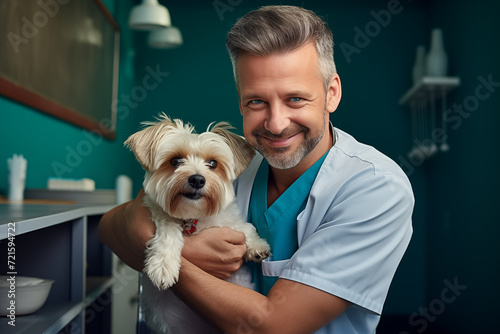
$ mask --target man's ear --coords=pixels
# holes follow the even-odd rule
[[[149,125],[148,127],[138,132],[131,135],[124,143],[134,154],[136,158],[145,171],[151,172],[154,167],[154,158],[160,137],[163,136],[168,127],[173,125],[172,121],[165,114],[161,114],[158,122],[144,122],[143,125]]]
[[[329,113],[333,113],[337,108],[340,102],[342,94],[342,90],[341,85],[340,78],[338,74],[334,74],[331,81],[327,91],[326,102],[326,109]]]
[[[247,142],[245,138],[235,134],[229,131],[229,129],[232,129],[231,125],[225,122],[220,122],[215,125],[210,131],[223,137],[233,153],[235,161],[235,173],[237,177],[248,167],[252,160],[255,155],[255,151],[253,147]]]

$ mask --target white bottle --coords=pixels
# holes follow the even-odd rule
[[[448,58],[444,48],[443,41],[443,37],[442,30],[438,28],[432,29],[431,40],[431,47],[427,56],[426,63],[426,75],[434,77],[443,77],[447,76],[448,64]]]
[[[130,178],[128,176],[124,175],[119,175],[116,180],[116,200],[117,204],[122,204],[131,200],[132,198],[132,182]]]
[[[422,45],[418,45],[416,49],[416,56],[414,65],[412,71],[413,84],[416,84],[425,75],[426,67],[426,62],[425,47]]]

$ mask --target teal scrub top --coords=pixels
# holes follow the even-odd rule
[[[276,261],[290,259],[298,248],[297,229],[297,217],[304,208],[310,191],[319,170],[327,154],[326,154],[297,179],[268,209],[267,206],[267,193],[269,166],[268,162],[264,159],[261,164],[255,178],[250,200],[248,215],[248,221],[252,223],[256,228],[260,236],[264,238],[270,244],[272,255],[272,260]],[[251,266],[254,274],[253,276],[256,290],[265,295],[267,295],[269,291],[279,278],[277,277],[263,276],[260,264]]]

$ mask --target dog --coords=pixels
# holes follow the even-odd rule
[[[245,139],[229,131],[232,127],[227,123],[221,122],[209,127],[207,131],[199,134],[195,133],[193,126],[178,119],[172,120],[162,112],[156,122],[144,122],[145,128],[129,137],[125,142],[146,172],[143,184],[145,193],[144,204],[150,209],[152,221],[157,225],[154,237],[147,242],[143,288],[140,302],[144,309],[147,326],[158,333],[219,333],[200,318],[169,289],[178,280],[181,261],[181,254],[185,237],[197,233],[206,228],[226,226],[245,234],[247,250],[244,258],[248,261],[259,262],[270,256],[270,248],[267,242],[259,236],[254,226],[244,221],[236,204],[233,182],[250,164],[255,152]],[[251,275],[243,267],[229,280],[244,286],[251,287]]]

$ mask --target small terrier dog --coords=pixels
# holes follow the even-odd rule
[[[244,260],[259,262],[270,255],[270,248],[267,242],[258,235],[254,226],[244,221],[236,205],[233,182],[248,166],[255,154],[254,149],[241,137],[229,131],[229,123],[221,122],[201,134],[196,134],[193,127],[177,119],[172,121],[167,115],[161,114],[157,122],[145,122],[146,128],[132,135],[124,143],[131,149],[146,172],[143,184],[145,193],[144,203],[150,210],[156,229],[154,237],[147,243],[143,289],[141,299],[148,327],[159,333],[214,333],[218,332],[200,318],[168,288],[178,281],[184,237],[197,233],[205,228],[226,226],[245,234],[247,249]],[[243,267],[228,280],[244,286],[251,286],[249,274],[244,272]]]

